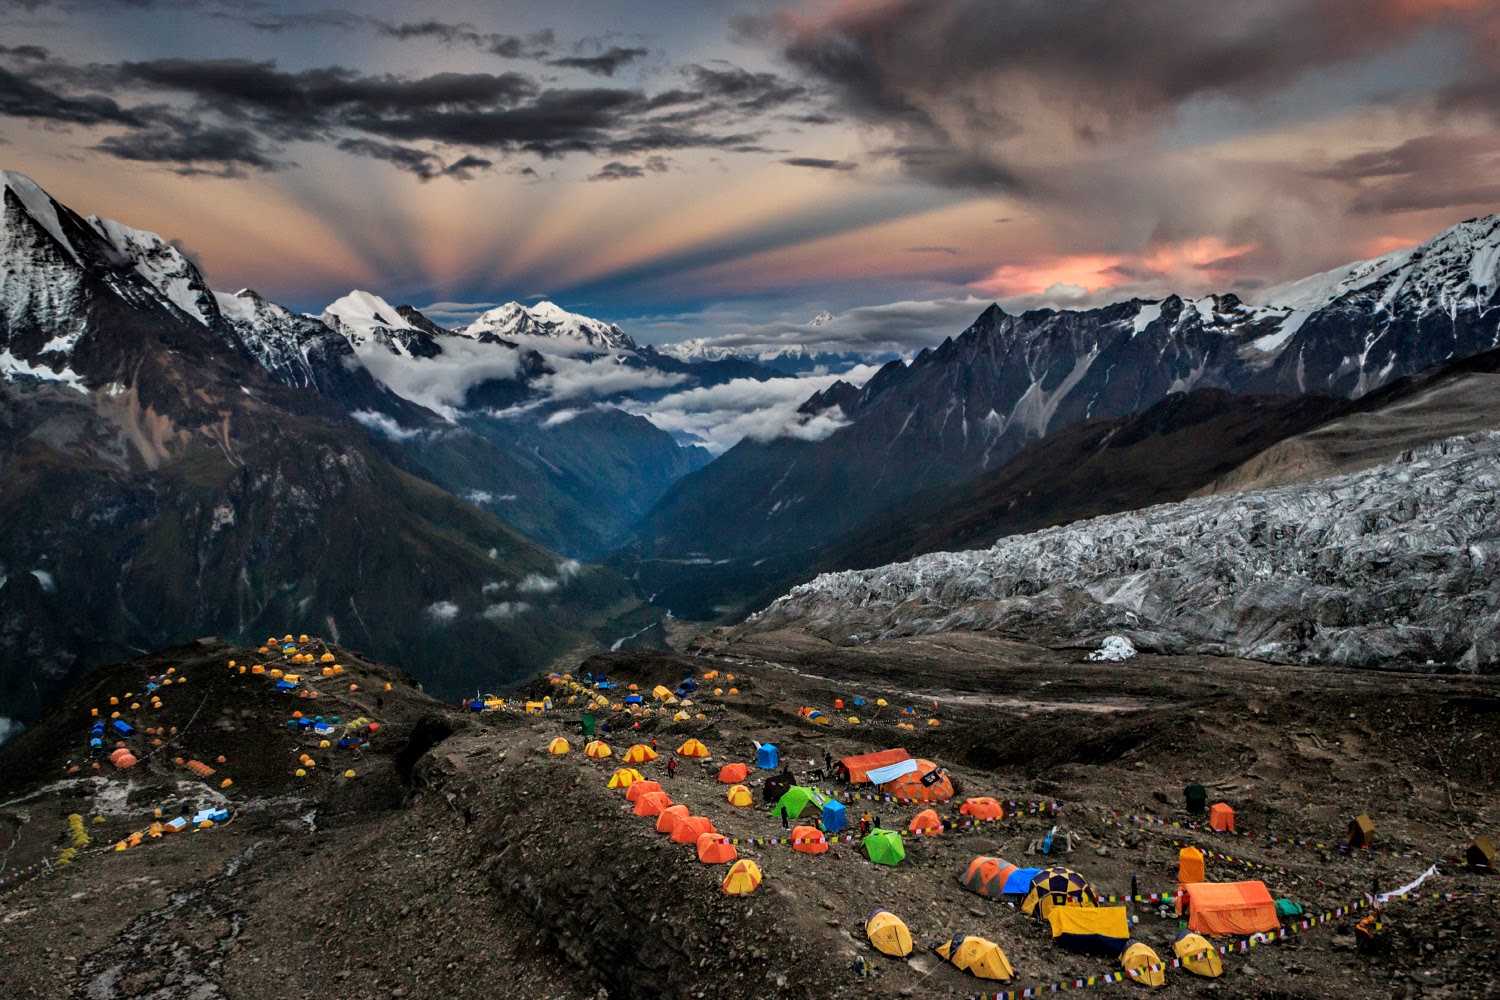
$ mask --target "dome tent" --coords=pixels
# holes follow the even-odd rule
[[[1137,942],[1129,945],[1121,956],[1122,966],[1131,977],[1132,981],[1153,988],[1165,986],[1164,964],[1159,956],[1145,944]]]
[[[959,883],[966,889],[979,895],[998,900],[1002,898],[1007,878],[1018,869],[1013,865],[999,858],[979,855],[972,860],[965,871],[958,876]]]
[[[628,802],[636,802],[646,795],[653,793],[665,793],[659,783],[650,779],[634,781],[628,788],[626,797]]]
[[[1098,903],[1097,894],[1084,876],[1069,868],[1059,866],[1042,870],[1034,879],[1021,907],[1023,913],[1030,915],[1035,914],[1046,920],[1054,907],[1096,907]]]
[[[570,752],[571,746],[565,738],[558,737],[549,742],[547,749],[549,754],[556,755],[563,755]]]
[[[1214,978],[1223,974],[1222,960],[1216,948],[1203,936],[1193,931],[1183,931],[1177,936],[1173,946],[1174,954],[1187,972],[1203,977]]]
[[[868,917],[865,924],[865,930],[870,943],[883,954],[897,958],[905,958],[915,950],[908,926],[900,918],[884,909],[876,909]]]
[[[935,947],[933,951],[954,966],[979,978],[1006,981],[1014,978],[1014,971],[1004,953],[996,943],[984,938],[960,934]]]
[[[755,862],[747,859],[740,859],[735,862],[721,883],[721,888],[724,893],[732,895],[752,894],[762,883],[762,874]]]
[[[722,864],[729,863],[737,859],[737,850],[727,837],[715,832],[705,832],[698,835],[696,846],[699,861],[706,864]]]

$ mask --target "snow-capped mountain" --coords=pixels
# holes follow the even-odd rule
[[[696,553],[715,558],[758,558],[786,548],[823,545],[891,504],[924,488],[963,482],[1006,462],[1029,443],[1083,420],[1137,413],[1168,395],[1201,387],[1255,394],[1361,396],[1393,379],[1500,345],[1500,215],[1458,224],[1419,247],[1353,265],[1275,290],[1262,305],[1249,305],[1233,295],[1129,301],[1087,311],[1039,309],[1013,316],[992,305],[968,330],[907,362],[890,362],[862,387],[835,386],[812,403],[839,407],[848,423],[821,441],[743,442],[679,484],[642,524],[638,537],[649,555],[670,559]]]
[[[742,626],[749,631],[798,627],[841,644],[959,629],[1000,630],[1048,642],[1092,644],[1110,633],[1126,634],[1140,646],[1159,651],[1226,654],[1284,662],[1318,662],[1371,667],[1437,661],[1485,671],[1500,661],[1500,596],[1494,588],[1500,517],[1493,495],[1500,486],[1500,431],[1444,440],[1406,453],[1385,464],[1343,477],[1254,492],[1187,500],[1002,539],[988,550],[936,553],[869,570],[825,574],[793,590]]]
[[[360,290],[354,290],[330,304],[320,316],[321,321],[342,334],[357,351],[376,345],[383,346],[395,354],[412,357],[434,357],[442,352],[433,334],[427,329],[413,322],[378,295]]]
[[[214,298],[200,272],[179,250],[156,234],[135,229],[91,214],[86,221],[117,250],[131,261],[138,274],[174,305],[205,326],[213,326],[217,316]]]
[[[604,353],[621,351],[634,353],[639,349],[633,339],[616,325],[567,311],[545,299],[529,307],[516,302],[510,302],[485,312],[457,334],[482,341],[499,340],[519,342],[527,338],[545,338],[556,341],[556,348],[567,353],[589,352]]]
[[[684,361],[698,363],[730,360],[749,361],[785,374],[798,374],[822,369],[833,372],[842,372],[871,359],[849,352],[823,352],[799,343],[769,348],[739,348],[724,345],[713,338],[694,338],[686,340],[657,346],[653,349],[662,355]],[[890,360],[891,355],[883,355],[880,361]]]

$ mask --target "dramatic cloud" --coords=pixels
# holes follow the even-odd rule
[[[628,164],[618,161],[611,161],[605,164],[595,173],[587,179],[593,181],[605,181],[631,179],[644,177],[648,173],[666,173],[670,168],[670,163],[665,157],[651,156],[639,165]]]
[[[649,51],[645,48],[612,46],[599,53],[591,55],[576,55],[548,60],[549,65],[567,68],[579,69],[592,74],[611,77],[622,67],[646,57]]]
[[[737,379],[723,385],[695,388],[672,394],[650,404],[625,404],[622,408],[641,415],[665,431],[702,446],[717,455],[745,437],[761,441],[784,437],[819,441],[848,422],[836,408],[813,414],[799,413],[799,408],[814,394],[841,380],[860,385],[878,370],[876,366],[860,366],[840,375],[823,375],[765,380]]]
[[[842,171],[851,171],[857,168],[857,164],[853,162],[838,160],[808,157],[791,157],[782,159],[780,162],[786,165],[816,169]]]
[[[1308,172],[1311,177],[1341,181],[1356,192],[1351,204],[1356,212],[1372,214],[1480,206],[1489,211],[1500,204],[1500,136],[1493,134],[1473,134],[1435,133],[1412,138],[1390,148],[1357,154]]]
[[[427,407],[452,421],[464,406],[468,391],[483,382],[494,379],[516,379],[521,371],[519,355],[515,349],[499,344],[487,344],[456,337],[443,339],[443,353],[432,358],[422,359],[396,355],[381,345],[372,343],[359,352],[360,359],[374,376],[403,398]]]
[[[420,149],[372,140],[371,139],[342,139],[337,145],[341,150],[384,160],[426,182],[438,177],[451,177],[463,180],[471,179],[475,172],[493,167],[493,161],[471,155],[465,155],[450,163],[446,164],[435,154]]]

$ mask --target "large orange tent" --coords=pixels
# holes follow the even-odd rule
[[[869,784],[868,771],[911,759],[910,753],[901,747],[882,751],[844,758],[838,761],[836,766],[841,779],[850,784]]]
[[[671,833],[671,841],[678,843],[696,844],[699,836],[705,833],[717,833],[711,820],[707,817],[690,815],[677,822]]]
[[[1210,827],[1217,832],[1235,832],[1235,812],[1227,803],[1219,802],[1210,807]]]
[[[737,850],[727,837],[717,833],[706,832],[699,835],[697,842],[697,850],[699,861],[708,864],[722,864],[731,862],[737,859]]]
[[[663,793],[663,789],[658,782],[651,780],[634,781],[628,786],[626,798],[631,802],[637,802],[643,797],[652,793]]]
[[[830,849],[826,836],[817,827],[801,825],[793,828],[791,832],[792,845],[795,852],[811,854],[820,854],[825,853]]]
[[[930,760],[916,759],[917,769],[880,786],[882,792],[900,801],[916,803],[929,803],[950,801],[956,792],[947,773],[941,773],[937,765]],[[935,779],[923,780],[934,773],[938,773]]]
[[[672,799],[664,792],[659,790],[644,794],[635,802],[634,815],[642,817],[648,817],[659,816],[661,812],[672,806]],[[645,783],[639,783],[630,787],[632,791]]]
[[[999,801],[991,797],[974,797],[966,799],[960,809],[961,814],[981,821],[998,820],[1004,817],[1003,807]]]
[[[748,778],[748,766],[739,762],[726,765],[720,769],[717,780],[721,783],[730,784],[742,783]]]
[[[1231,883],[1197,883],[1182,886],[1176,901],[1178,915],[1187,912],[1188,929],[1206,935],[1229,934],[1243,936],[1259,932],[1274,930],[1280,926],[1273,898],[1262,881],[1248,881]]]
[[[657,816],[656,831],[661,833],[671,834],[679,823],[690,816],[690,812],[687,806],[679,804],[670,806],[662,810]]]

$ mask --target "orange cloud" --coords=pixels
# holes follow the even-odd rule
[[[1131,280],[1119,269],[1126,261],[1126,257],[1098,254],[1076,254],[1019,264],[1008,264],[997,267],[988,277],[972,284],[976,289],[1001,297],[1042,294],[1055,286],[1080,287],[1092,292],[1117,286]]]
[[[1058,287],[1083,289],[1090,293],[1145,281],[1160,281],[1164,286],[1194,293],[1234,276],[1236,261],[1258,248],[1258,244],[1230,244],[1218,237],[1210,236],[1169,243],[1153,243],[1136,255],[1088,253],[1052,256],[1022,263],[999,265],[989,276],[971,284],[974,289],[1000,297],[1040,295]]]

